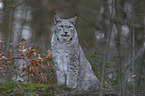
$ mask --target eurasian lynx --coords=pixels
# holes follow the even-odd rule
[[[68,19],[61,19],[57,16],[55,16],[54,21],[55,22],[54,31],[52,36],[51,45],[52,54],[56,70],[57,78],[57,84],[60,85],[66,85],[71,88],[82,88],[86,90],[89,89],[95,89],[99,88],[99,81],[92,70],[90,63],[87,60],[83,52],[83,51],[78,42],[78,39],[76,30],[74,26],[75,22],[77,17],[75,16],[74,18]]]

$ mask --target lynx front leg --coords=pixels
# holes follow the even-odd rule
[[[68,73],[67,76],[67,86],[71,88],[76,88],[77,84],[77,80],[78,72],[76,69],[70,68]]]
[[[71,58],[69,67],[68,68],[67,78],[67,82],[66,82],[68,87],[72,88],[76,88],[77,84],[78,70],[78,65],[79,63],[77,58]]]
[[[61,61],[62,62],[60,58],[59,53],[57,50],[52,50],[53,54],[53,58],[56,72],[57,82],[58,85],[64,85],[65,83],[65,75],[63,71],[61,64],[62,65]],[[52,49],[54,49],[53,47]]]

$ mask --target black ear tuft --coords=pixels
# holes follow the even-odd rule
[[[56,15],[54,17],[54,23],[56,24],[62,20]]]

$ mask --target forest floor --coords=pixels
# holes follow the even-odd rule
[[[0,83],[0,96],[99,96],[99,91],[97,90],[91,90],[87,91],[80,89],[71,89],[64,86],[58,86],[55,84],[29,84],[14,82],[8,82],[6,83]],[[119,96],[119,91],[117,92],[118,91],[113,91],[109,89],[104,89],[103,92],[103,96]],[[145,96],[145,91],[143,92],[144,91],[139,91],[135,96]],[[133,92],[129,91],[124,95],[127,96],[134,96],[133,94]]]
[[[57,96],[99,96],[99,92],[101,91],[94,90],[90,90],[88,91],[72,91],[67,93],[67,92],[64,94],[65,93],[57,94]],[[104,89],[103,92],[103,96],[119,96],[119,91],[114,91],[110,90],[106,89],[108,90]],[[126,94],[121,96],[144,96],[145,96],[145,90],[144,92],[142,91],[137,92],[136,95],[134,95],[134,93],[130,91],[129,91],[125,93]]]

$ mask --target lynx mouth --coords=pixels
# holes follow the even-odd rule
[[[69,37],[69,35],[68,35],[62,35],[60,36]]]

